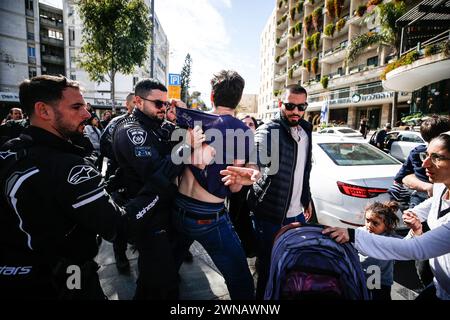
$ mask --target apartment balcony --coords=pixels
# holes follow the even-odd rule
[[[286,13],[287,13],[288,9],[288,2],[286,1],[281,0],[277,1],[277,8],[278,14],[282,15]],[[283,2],[281,6],[280,8],[280,2]]]
[[[333,64],[337,62],[339,62],[345,59],[347,51],[346,50],[348,44],[347,41],[346,41],[333,48],[329,49],[325,51],[323,55],[322,62],[328,63],[329,64]]]
[[[364,18],[364,14],[362,17],[357,16],[359,15],[354,14],[347,22],[347,24],[352,24],[357,25],[359,26]]]
[[[286,30],[280,38],[280,40],[278,44],[279,47],[282,48],[286,47],[287,43],[288,36],[288,32]]]
[[[279,83],[282,82],[284,83],[286,78],[287,72],[286,74],[286,69],[282,69],[279,73],[274,76],[274,81]]]
[[[64,40],[57,39],[53,38],[51,38],[45,35],[42,35],[40,36],[41,40],[41,44],[46,44],[51,45],[57,47],[64,47]]]
[[[287,51],[284,51],[280,56],[279,60],[277,60],[279,61],[275,63],[279,65],[284,65],[286,63],[287,59]]]
[[[63,23],[56,20],[51,20],[46,18],[40,17],[40,22],[41,26],[44,26],[54,28],[59,30],[63,30]]]
[[[338,77],[330,78],[330,81],[328,87],[339,88],[339,87],[350,86],[357,82],[372,81],[375,79],[379,80],[380,76],[384,69],[384,66],[374,66],[360,65],[358,66],[350,67],[349,74]]]
[[[440,53],[427,57],[425,57],[416,61],[411,64],[399,67],[391,71],[386,74],[386,79],[383,83],[383,87],[390,90],[411,92],[424,86],[450,78],[450,58],[446,57],[444,53]]]
[[[51,55],[47,55],[43,54],[41,57],[42,62],[45,63],[60,65],[64,65],[65,64],[65,60],[64,57],[57,56]]]

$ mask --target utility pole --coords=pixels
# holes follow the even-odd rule
[[[151,58],[150,65],[150,77],[153,78],[154,76],[154,54],[155,46],[154,39],[155,41],[154,33],[155,15],[154,4],[155,0],[151,0],[151,45],[150,60]]]

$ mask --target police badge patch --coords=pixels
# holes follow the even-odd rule
[[[145,142],[147,137],[147,132],[141,129],[128,129],[127,132],[128,137],[133,144],[138,146],[142,146]]]

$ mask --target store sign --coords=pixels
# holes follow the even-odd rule
[[[361,98],[361,95],[357,93],[356,93],[352,95],[352,101],[353,103],[357,103],[360,102]]]
[[[0,101],[11,102],[19,102],[19,95],[17,93],[7,92],[0,92]]]
[[[347,97],[347,98],[332,99],[329,103],[331,105],[344,104],[355,103],[379,100],[389,99],[393,97],[394,93],[393,91],[388,91],[390,92],[382,92],[364,95],[361,95],[357,93],[353,94],[351,98]]]

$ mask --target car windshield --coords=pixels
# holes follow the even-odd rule
[[[370,145],[362,143],[337,142],[335,143],[320,143],[318,144],[333,161],[336,164],[340,166],[351,166],[374,165],[393,165],[399,163],[395,160],[388,156],[383,152],[370,146]]]
[[[348,133],[360,133],[352,129],[339,129],[338,131],[345,134]]]

